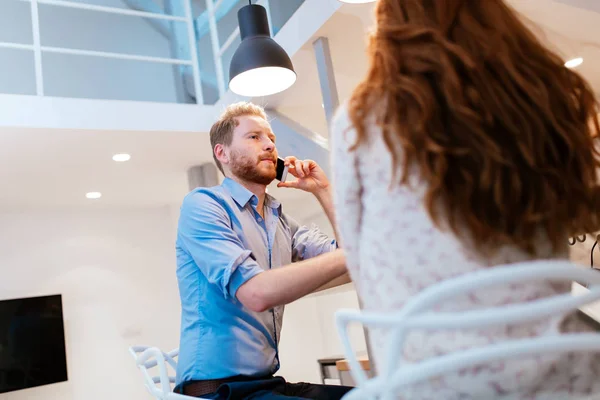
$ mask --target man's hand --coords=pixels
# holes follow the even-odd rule
[[[285,164],[288,168],[289,173],[293,175],[298,180],[287,182],[279,182],[278,187],[296,188],[316,195],[320,192],[324,192],[329,190],[329,181],[321,168],[315,161],[309,160],[299,160],[295,157],[291,156],[285,158]]]
[[[329,181],[321,167],[315,161],[309,160],[299,160],[295,157],[291,156],[285,158],[285,165],[289,167],[288,172],[298,179],[296,181],[284,182],[279,182],[278,187],[283,187],[300,189],[313,194],[317,198],[328,218],[334,230],[336,239],[338,239],[336,228],[336,224],[334,216],[332,195]]]

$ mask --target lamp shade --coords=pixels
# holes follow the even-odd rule
[[[296,75],[290,58],[282,47],[277,44],[270,36],[269,26],[265,7],[253,4],[245,6],[238,11],[238,18],[240,29],[241,43],[231,59],[229,74],[230,78],[229,87],[236,94],[251,97],[265,96],[277,93],[287,89],[296,81]]]

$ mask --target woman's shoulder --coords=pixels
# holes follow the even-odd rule
[[[330,129],[332,133],[339,133],[350,129],[352,126],[351,120],[349,115],[348,102],[346,101],[339,106],[334,114],[333,119],[332,117]]]
[[[336,111],[330,125],[330,137],[333,148],[342,148],[347,150],[357,142],[358,133],[352,119],[352,113],[349,102],[344,102]],[[364,130],[363,136],[360,142],[365,146],[359,146],[361,149],[370,147],[373,143],[378,141],[381,137],[381,130],[376,121],[376,114],[374,110],[370,110],[365,117],[363,126]]]

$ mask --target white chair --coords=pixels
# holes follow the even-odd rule
[[[177,367],[177,363],[174,358],[178,356],[179,349],[175,349],[167,353],[162,352],[161,350],[155,347],[141,346],[133,346],[128,349],[134,358],[137,366],[142,372],[146,389],[158,400],[198,400],[198,397],[192,397],[174,393],[172,385],[175,383],[175,376],[169,375],[169,366],[174,373]],[[150,370],[154,371],[153,368],[158,368],[158,375],[152,376]]]
[[[407,363],[402,358],[402,346],[408,331],[415,329],[425,330],[481,328],[490,326],[522,323],[576,310],[582,306],[600,299],[600,272],[564,261],[553,261],[545,260],[499,266],[467,274],[435,284],[408,300],[402,309],[394,313],[363,312],[355,310],[341,310],[336,313],[336,322],[346,356],[351,366],[351,373],[358,387],[345,395],[344,400],[377,398],[394,399],[403,387],[445,374],[483,363],[538,354],[587,351],[600,352],[600,334],[569,334],[507,341],[487,346],[459,351],[431,358],[415,363]],[[524,303],[491,308],[457,312],[432,312],[431,307],[476,289],[506,283],[543,280],[562,281],[574,281],[589,285],[590,291],[577,297],[569,293]],[[368,328],[378,327],[391,329],[383,363],[376,365],[378,375],[369,380],[360,367],[348,337],[347,326],[353,322],[361,323]]]

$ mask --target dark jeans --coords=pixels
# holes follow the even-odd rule
[[[222,384],[215,393],[201,396],[203,399],[226,400],[270,400],[285,399],[289,400],[298,399],[331,400],[339,400],[349,391],[354,388],[349,387],[328,385],[321,385],[305,383],[288,383],[281,377],[268,378],[268,379],[245,381],[234,382]]]

